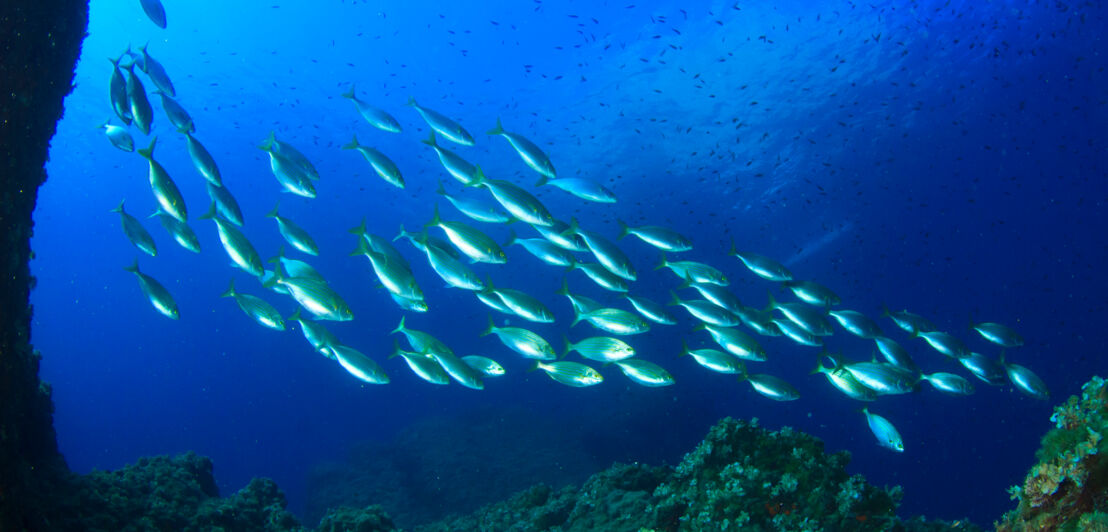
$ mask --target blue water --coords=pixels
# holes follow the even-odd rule
[[[117,468],[144,455],[197,451],[213,458],[221,492],[230,494],[256,475],[274,478],[303,513],[309,473],[321,462],[341,462],[350,446],[368,439],[386,441],[417,422],[510,405],[594,443],[582,461],[603,466],[614,460],[675,463],[721,416],[756,417],[767,427],[794,426],[854,455],[851,469],[877,484],[905,486],[902,514],[990,522],[1012,505],[1004,489],[1021,481],[1054,405],[1104,368],[1108,202],[1105,93],[1104,14],[1098,3],[992,2],[770,5],[727,2],[681,9],[664,2],[486,2],[480,7],[434,2],[166,2],[168,29],[155,28],[135,2],[91,1],[90,28],[36,208],[33,344],[43,353],[42,377],[53,385],[59,444],[74,471]],[[878,317],[882,303],[923,314],[989,357],[1001,353],[966,328],[970,317],[1014,326],[1028,341],[1006,357],[1033,369],[1052,389],[1049,403],[979,382],[973,397],[949,397],[924,386],[917,394],[882,398],[870,407],[895,423],[906,441],[903,455],[878,447],[855,403],[810,372],[819,351],[781,338],[759,338],[771,357],[751,370],[779,375],[802,391],[800,401],[776,404],[735,380],[676,357],[682,340],[707,348],[709,340],[679,308],[680,323],[629,339],[643,358],[665,366],[677,380],[671,388],[641,388],[609,366],[604,384],[581,390],[558,385],[491,337],[478,337],[491,311],[467,292],[445,288],[419,253],[400,241],[432,310],[407,316],[408,325],[434,334],[460,354],[490,355],[509,370],[481,391],[423,383],[398,359],[386,360],[402,313],[377,284],[365,258],[348,256],[357,241],[346,231],[365,217],[370,231],[384,236],[428,222],[435,201],[448,219],[465,220],[435,193],[437,179],[461,192],[425,144],[429,128],[406,103],[409,97],[460,121],[478,140],[469,148],[440,141],[493,176],[530,187],[537,177],[502,139],[483,135],[498,119],[546,150],[560,176],[599,180],[619,196],[617,205],[590,204],[551,187],[532,189],[559,219],[578,218],[583,226],[615,239],[617,222],[666,225],[691,237],[696,248],[682,256],[723,268],[744,304],[762,307],[770,286],[725,253],[732,239],[836,290],[847,307]],[[264,288],[230,265],[210,221],[196,219],[208,206],[203,182],[154,97],[156,156],[181,188],[204,252],[196,256],[177,246],[154,219],[143,221],[158,242],[158,257],[139,256],[110,210],[126,197],[128,211],[141,217],[155,209],[142,157],[113,148],[96,125],[112,116],[108,95],[109,58],[148,41],[150,54],[163,64],[247,219],[244,231],[265,259],[284,244],[273,221],[262,216],[274,206],[313,235],[322,252],[312,263],[353,307],[355,321],[326,324],[341,340],[378,360],[393,378],[387,386],[365,385],[310,349],[295,325],[284,333],[263,329],[220,295],[232,277],[241,291],[264,297],[289,316],[297,303]],[[556,323],[529,327],[561,349],[561,334],[592,335],[587,324],[572,328],[569,303],[553,293],[565,275],[514,246],[507,264],[474,266],[501,286],[527,290],[555,312]],[[272,131],[304,152],[322,174],[313,201],[282,193],[258,144]],[[678,278],[652,269],[660,253],[631,238],[618,241],[640,271],[631,291],[664,303]],[[154,312],[126,267],[138,255],[142,271],[160,280],[176,298],[182,319],[174,322]],[[354,135],[392,157],[408,182],[403,191],[386,184],[357,153],[338,149]],[[361,99],[392,112],[405,129],[400,135],[374,130],[341,95],[353,81]],[[884,331],[907,347],[925,371],[967,372],[881,318]],[[838,331],[828,345],[856,359],[869,358],[873,344]],[[576,272],[568,275],[573,290],[628,309]],[[471,434],[456,443],[459,454],[496,434]],[[471,222],[502,242],[507,228]],[[139,147],[149,139],[130,127]]]

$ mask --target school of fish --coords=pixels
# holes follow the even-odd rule
[[[621,222],[620,243],[629,236],[658,251],[658,268],[672,271],[675,283],[668,306],[634,293],[636,268],[615,240],[570,220],[558,219],[530,190],[550,185],[589,204],[614,204],[618,197],[603,185],[587,179],[559,177],[548,154],[523,134],[506,129],[498,117],[487,136],[500,138],[539,177],[532,187],[487,177],[480,167],[455,151],[479,142],[457,121],[410,98],[407,103],[432,131],[423,143],[433,150],[446,174],[464,188],[462,193],[449,192],[440,180],[437,193],[468,221],[446,219],[435,205],[422,231],[414,233],[401,228],[393,239],[369,232],[364,223],[350,230],[356,239],[351,256],[365,256],[379,282],[402,310],[418,313],[431,311],[409,262],[392,242],[404,239],[448,286],[473,293],[475,299],[496,312],[534,323],[554,323],[554,315],[537,297],[520,290],[495,286],[489,277],[482,278],[471,265],[508,263],[505,249],[517,245],[567,278],[574,269],[627,305],[612,306],[569,291],[566,279],[557,293],[566,297],[575,316],[567,328],[582,338],[565,341],[560,353],[547,339],[525,327],[497,326],[491,315],[481,336],[494,335],[505,347],[560,384],[573,387],[599,386],[606,379],[594,366],[615,365],[629,380],[644,387],[666,387],[676,382],[663,366],[643,358],[633,345],[635,335],[678,323],[670,310],[681,306],[716,345],[712,348],[683,349],[665,362],[676,365],[684,355],[708,371],[736,375],[760,395],[780,402],[800,399],[798,389],[779,377],[747,370],[747,365],[770,357],[755,336],[784,336],[802,346],[822,348],[825,338],[839,332],[873,341],[874,359],[861,361],[822,351],[813,370],[846,397],[869,403],[883,396],[918,392],[923,381],[939,392],[959,397],[975,393],[972,378],[995,387],[1007,383],[1036,400],[1050,397],[1046,384],[1027,367],[1005,360],[1005,352],[1025,344],[1013,328],[994,322],[971,323],[969,330],[987,344],[1003,349],[997,359],[974,351],[959,338],[913,312],[884,310],[882,317],[914,341],[928,346],[971,377],[945,371],[923,373],[906,349],[865,313],[845,308],[835,292],[813,280],[797,279],[780,261],[731,245],[732,264],[722,266],[674,258],[694,250],[692,240],[672,229],[659,226],[632,227]],[[209,194],[209,209],[197,218],[212,220],[223,249],[235,267],[255,277],[264,288],[293,299],[299,307],[288,319],[261,296],[238,291],[233,279],[222,297],[232,298],[245,315],[263,327],[283,331],[295,321],[311,348],[367,384],[388,384],[391,378],[379,361],[342,342],[320,322],[354,320],[349,304],[308,261],[287,257],[284,248],[267,264],[239,228],[246,221],[210,153],[198,139],[192,118],[175,99],[176,92],[165,68],[142,47],[111,60],[109,103],[121,125],[100,124],[113,147],[136,152],[133,130],[149,136],[155,116],[140,72],[155,89],[169,124],[186,139],[188,153]],[[431,384],[448,385],[451,381],[481,391],[485,379],[505,376],[506,368],[488,356],[460,356],[430,333],[407,327],[406,316],[392,332],[405,338],[406,349],[397,342],[389,358],[400,357],[415,375]],[[190,252],[201,253],[200,241],[189,224],[185,200],[168,171],[155,159],[156,136],[151,136],[147,147],[136,150],[147,161],[149,182],[156,206],[153,214],[175,242]],[[304,153],[270,133],[258,146],[268,155],[271,171],[281,190],[311,200],[322,177]],[[383,181],[402,190],[406,185],[400,167],[384,153],[353,136],[341,149],[357,151]],[[768,303],[764,308],[746,306],[727,289],[730,280],[720,267],[741,269],[767,283]],[[289,249],[310,258],[322,253],[309,233],[279,212],[279,203],[268,214]],[[137,259],[129,267],[154,310],[171,319],[181,318],[174,298],[161,282],[140,271]],[[403,132],[402,124],[388,111],[358,97],[353,85],[342,95],[378,134]],[[125,237],[140,251],[156,258],[157,245],[140,220],[125,211],[122,200],[116,208]],[[866,408],[861,410],[880,447],[903,453],[904,443],[892,422]],[[502,245],[473,224],[511,224],[535,231],[528,239],[513,231]],[[142,8],[159,27],[166,27],[165,12],[158,0],[142,0]],[[773,292],[774,286],[795,297],[795,301],[778,301]],[[580,321],[594,329],[581,335]],[[582,361],[567,360],[574,351]]]

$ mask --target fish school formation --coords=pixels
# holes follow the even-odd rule
[[[660,226],[622,227],[619,241],[630,235],[659,252],[658,269],[669,269],[676,279],[668,306],[633,293],[636,269],[619,245],[605,235],[555,217],[525,186],[493,178],[439,140],[464,147],[477,144],[472,134],[449,116],[410,99],[407,104],[433,131],[423,142],[435,152],[444,171],[464,188],[462,193],[449,193],[440,180],[437,192],[469,221],[445,220],[435,205],[423,230],[415,234],[402,228],[391,240],[368,231],[365,222],[349,231],[358,238],[351,255],[364,256],[389,296],[403,311],[431,312],[409,262],[392,243],[404,239],[448,286],[470,292],[493,311],[536,323],[554,323],[554,314],[532,294],[495,285],[475,272],[472,263],[507,264],[506,247],[518,245],[557,271],[580,271],[594,283],[627,303],[620,308],[570,292],[565,278],[560,291],[574,309],[570,329],[585,321],[596,335],[566,343],[560,357],[548,340],[525,327],[497,327],[491,317],[483,335],[495,335],[503,345],[559,383],[577,388],[601,384],[605,378],[593,365],[616,365],[629,380],[648,388],[674,385],[674,378],[662,366],[637,356],[632,338],[653,328],[678,324],[668,307],[682,307],[719,348],[683,349],[681,353],[709,371],[737,375],[761,395],[782,402],[800,398],[796,388],[776,376],[748,371],[747,364],[765,361],[769,355],[754,336],[785,336],[800,345],[818,348],[837,330],[871,341],[883,360],[855,361],[823,351],[815,370],[846,397],[871,403],[881,396],[916,392],[924,380],[938,392],[960,396],[974,394],[972,380],[952,372],[922,372],[905,349],[864,313],[842,308],[838,295],[814,281],[795,279],[787,268],[770,257],[732,247],[729,253],[751,275],[791,292],[797,301],[779,302],[770,291],[766,308],[747,307],[728,289],[729,279],[717,266],[673,257],[693,250],[692,241],[674,230]],[[167,120],[186,141],[189,155],[209,194],[209,209],[198,219],[211,220],[232,263],[272,292],[291,297],[299,307],[288,319],[262,297],[238,291],[233,280],[222,296],[232,298],[246,315],[264,327],[282,331],[294,320],[313,349],[368,384],[387,384],[390,377],[376,360],[343,343],[320,322],[354,320],[350,306],[307,261],[287,257],[283,248],[267,265],[241,230],[245,218],[210,152],[194,136],[196,129],[187,111],[175,100],[176,92],[165,68],[142,46],[136,53],[129,48],[111,63],[110,104],[121,125],[101,124],[113,147],[135,152],[132,130],[149,136],[155,116],[141,72],[154,87]],[[1050,392],[1029,368],[972,351],[962,340],[915,313],[885,310],[883,316],[912,338],[925,343],[973,377],[991,385],[1010,384],[1031,397],[1045,400]],[[396,346],[391,357],[400,356],[420,379],[443,386],[453,380],[468,388],[483,390],[485,378],[504,376],[507,370],[498,361],[482,356],[460,356],[430,333],[407,327],[403,317],[393,333],[404,336],[409,349]],[[526,136],[505,129],[499,119],[487,135],[501,137],[538,177],[531,189],[550,185],[591,204],[616,203],[616,196],[601,184],[582,178],[559,178],[548,155]],[[155,158],[156,135],[139,153],[148,163],[148,178],[157,207],[153,214],[177,244],[194,253],[201,253],[199,240],[189,224],[185,200],[170,174]],[[282,191],[312,199],[321,176],[306,156],[271,132],[259,147],[269,155],[270,169]],[[353,138],[341,148],[358,152],[384,182],[399,188],[406,187],[401,170],[386,154]],[[180,318],[173,296],[159,281],[140,271],[137,260],[128,268],[155,310],[172,319]],[[279,213],[279,205],[267,214],[291,250],[309,257],[319,256],[320,250],[307,231]],[[402,125],[392,114],[358,98],[353,86],[343,95],[372,127],[384,133],[402,133]],[[141,221],[127,212],[122,201],[116,208],[125,235],[138,250],[155,258],[158,246]],[[984,341],[1008,350],[1024,344],[1019,333],[1000,323],[983,322],[970,326]],[[861,411],[880,445],[900,453],[905,447],[892,422],[866,408]],[[536,234],[526,239],[512,231],[503,246],[474,225],[518,222]],[[142,0],[152,21],[165,28],[165,14],[157,0]],[[584,362],[565,359],[575,351]]]

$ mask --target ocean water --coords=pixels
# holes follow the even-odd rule
[[[526,2],[165,2],[168,28],[157,28],[135,2],[91,1],[88,37],[55,139],[35,218],[33,343],[43,354],[42,377],[53,385],[59,444],[75,471],[117,468],[146,455],[195,451],[213,458],[221,492],[227,495],[258,475],[276,479],[298,515],[317,517],[319,468],[344,470],[350,451],[371,445],[402,446],[408,455],[501,460],[516,478],[421,473],[403,481],[423,487],[430,515],[436,489],[494,493],[502,485],[576,481],[616,460],[675,463],[721,416],[756,417],[767,427],[794,426],[854,455],[851,469],[879,485],[904,485],[903,515],[970,519],[985,526],[1012,505],[1004,489],[1023,480],[1053,406],[1104,369],[1108,177],[1104,11],[1099,3],[1028,2],[810,3]],[[798,401],[775,403],[732,376],[710,372],[680,354],[681,344],[710,348],[711,340],[681,308],[670,308],[680,322],[627,338],[641,357],[665,367],[677,382],[669,387],[643,388],[609,365],[601,385],[576,389],[556,383],[483,331],[488,320],[531,328],[561,350],[563,334],[576,340],[600,333],[584,323],[573,326],[570,304],[555,292],[566,278],[572,290],[627,310],[629,304],[575,272],[545,264],[513,245],[506,264],[472,266],[498,286],[525,290],[554,311],[555,323],[535,324],[494,312],[465,290],[445,287],[420,252],[399,241],[431,308],[427,313],[402,312],[381,287],[348,230],[365,218],[369,231],[388,238],[428,222],[436,204],[446,220],[465,221],[503,243],[510,228],[470,221],[434,192],[440,179],[451,192],[492,201],[485,190],[464,188],[446,173],[424,140],[431,129],[406,102],[411,98],[460,122],[477,140],[473,147],[439,142],[494,177],[532,191],[555,216],[616,240],[619,221],[666,226],[691,238],[693,250],[669,256],[712,264],[729,275],[731,291],[750,307],[793,297],[726,254],[731,243],[785,263],[797,278],[815,280],[839,293],[843,307],[870,315],[928,371],[968,372],[879,316],[883,305],[920,313],[990,358],[1002,353],[967,327],[970,320],[1001,322],[1019,330],[1027,345],[1006,351],[1007,360],[1029,367],[1051,387],[1049,402],[975,380],[976,393],[965,398],[942,395],[924,384],[918,393],[881,398],[868,406],[894,423],[905,440],[903,454],[879,447],[859,408],[812,371],[820,351],[782,338],[758,337],[770,359],[747,367],[786,379],[802,393]],[[138,148],[158,137],[154,155],[180,187],[203,251],[195,255],[176,245],[157,221],[144,158],[114,148],[97,125],[113,116],[108,93],[111,58],[142,45],[163,65],[246,218],[243,231],[265,259],[287,246],[267,213],[280,199],[280,212],[307,230],[319,244],[319,257],[287,252],[314,265],[354,311],[352,322],[322,322],[343,342],[379,362],[392,378],[388,385],[367,385],[312,350],[292,321],[285,332],[264,329],[221,294],[233,278],[239,291],[263,297],[288,317],[298,305],[230,265],[212,221],[199,220],[209,201],[184,141],[166,119],[149,77],[139,74],[155,106],[152,136],[129,127]],[[432,333],[460,355],[489,355],[508,370],[481,390],[426,384],[390,355],[402,315],[409,326]],[[551,186],[533,187],[538,177],[503,139],[485,134],[498,120],[548,153],[559,177],[587,177],[616,193],[617,204],[589,203]],[[301,150],[321,173],[314,200],[283,193],[258,145],[271,133]],[[630,292],[664,303],[680,280],[667,270],[654,271],[660,251],[632,237],[616,241],[639,271]],[[157,314],[126,267],[137,258],[142,271],[164,283],[181,310],[176,322]],[[354,136],[395,160],[407,184],[402,190],[387,183],[356,152],[340,149]],[[122,199],[158,242],[157,257],[143,255],[125,238],[115,207]],[[404,131],[392,134],[371,127],[342,95],[354,83],[359,98],[394,115]],[[857,361],[871,358],[874,344],[836,329],[827,347]],[[509,227],[521,236],[538,236],[518,221]]]

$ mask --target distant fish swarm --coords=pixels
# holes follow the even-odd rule
[[[565,279],[559,292],[570,301],[574,317],[570,329],[584,321],[601,334],[573,341],[566,337],[561,355],[540,335],[524,327],[497,327],[491,317],[483,335],[496,335],[502,344],[558,383],[574,388],[601,385],[605,377],[586,363],[562,360],[574,351],[587,362],[616,366],[630,381],[646,387],[665,387],[676,382],[666,369],[640,357],[629,338],[677,322],[664,305],[630,291],[638,275],[630,259],[613,240],[580,226],[577,220],[559,221],[535,195],[515,183],[487,178],[480,167],[439,144],[438,137],[464,147],[477,142],[460,123],[411,99],[408,103],[433,131],[422,142],[434,150],[445,172],[466,188],[467,193],[450,193],[440,181],[436,192],[471,221],[499,225],[517,221],[536,230],[538,238],[520,238],[513,230],[503,247],[477,227],[443,218],[436,204],[422,233],[404,231],[391,240],[368,232],[364,222],[350,231],[358,238],[352,255],[366,256],[379,283],[402,310],[423,313],[430,310],[409,263],[391,242],[403,238],[425,256],[430,267],[448,286],[464,290],[494,311],[536,323],[553,323],[554,315],[540,300],[521,290],[493,286],[491,279],[482,279],[469,264],[506,264],[505,248],[518,245],[547,266],[581,271],[600,288],[620,294],[633,310],[618,309],[569,291]],[[718,267],[690,260],[673,260],[667,255],[692,251],[693,240],[669,228],[653,225],[633,227],[619,220],[621,240],[631,235],[661,254],[657,269],[669,269],[679,280],[669,305],[682,307],[720,349],[683,347],[681,353],[709,371],[736,376],[759,394],[780,402],[800,399],[797,389],[777,376],[749,372],[746,364],[768,360],[767,351],[742,326],[761,336],[785,336],[800,345],[818,347],[838,329],[873,343],[882,360],[851,361],[833,353],[821,352],[815,370],[847,398],[870,403],[883,396],[918,392],[922,381],[946,395],[967,396],[976,390],[969,379],[950,372],[922,373],[906,349],[887,335],[875,321],[859,311],[836,308],[842,302],[836,293],[812,280],[797,280],[785,266],[770,257],[732,246],[729,254],[757,278],[787,289],[798,301],[778,301],[770,290],[766,308],[748,307],[726,288],[730,280]],[[372,358],[340,342],[319,320],[348,321],[355,317],[348,304],[309,263],[277,253],[270,271],[240,227],[246,222],[211,153],[194,137],[195,123],[179,102],[166,70],[142,46],[137,54],[129,48],[112,62],[109,84],[111,110],[124,125],[100,124],[112,146],[128,152],[136,150],[129,127],[149,136],[154,117],[139,71],[157,88],[169,124],[186,139],[188,154],[207,189],[211,207],[199,219],[211,219],[230,262],[274,292],[292,297],[299,307],[287,320],[263,298],[237,290],[233,280],[222,295],[235,301],[244,314],[262,326],[282,332],[295,321],[314,351],[335,361],[355,378],[374,385],[391,382],[383,367]],[[1045,383],[1027,367],[973,352],[960,338],[938,329],[931,321],[912,312],[883,310],[896,327],[961,365],[972,376],[994,387],[1006,381],[1031,398],[1048,399]],[[395,348],[389,358],[400,356],[419,379],[441,386],[453,380],[470,389],[483,390],[485,378],[504,376],[507,370],[494,359],[475,355],[459,357],[432,334],[407,327],[404,317],[393,333],[403,335],[410,349]],[[498,117],[488,135],[503,137],[527,166],[540,175],[533,188],[552,186],[590,203],[616,203],[616,195],[599,183],[583,178],[559,178],[548,155],[526,136],[505,130]],[[167,170],[153,158],[157,136],[137,152],[148,162],[148,178],[156,205],[154,212],[174,241],[191,252],[200,253],[200,244],[189,224],[185,200]],[[314,199],[320,174],[303,153],[270,133],[259,147],[269,155],[270,168],[282,191]],[[160,314],[178,320],[178,307],[166,287],[139,269],[137,260],[125,269],[135,275],[146,298]],[[343,148],[357,150],[384,181],[400,189],[406,186],[399,167],[380,150],[361,144],[355,135]],[[290,248],[314,258],[322,252],[307,231],[279,213],[279,204],[268,214]],[[356,97],[353,84],[343,95],[370,125],[384,132],[399,133],[404,130],[392,114]],[[155,241],[139,220],[125,211],[122,200],[116,208],[125,237],[141,252],[157,257]],[[1014,330],[1000,323],[982,322],[969,326],[984,340],[1006,350],[1024,346],[1024,339]],[[905,449],[901,437],[890,421],[866,408],[862,412],[879,445],[900,453]],[[165,11],[159,0],[142,0],[141,6],[155,25],[166,27]],[[683,298],[676,291],[692,288],[702,299]],[[484,199],[473,196],[483,188],[488,194]],[[438,229],[445,239],[428,232]]]

